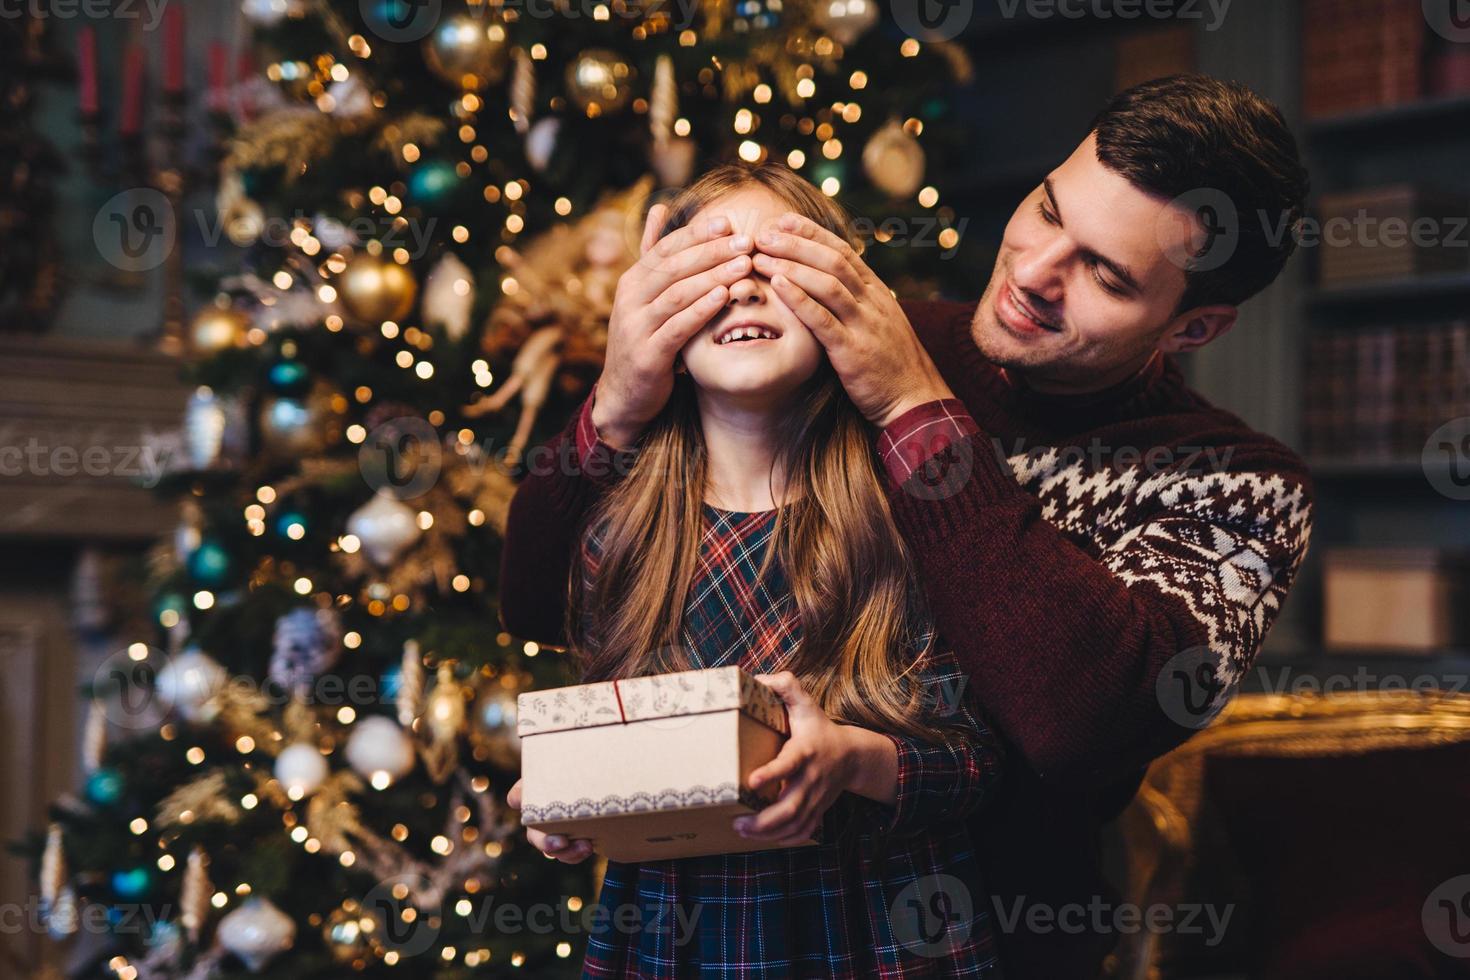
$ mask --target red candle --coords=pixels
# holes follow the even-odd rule
[[[97,69],[96,29],[90,25],[84,25],[78,31],[78,46],[79,104],[80,112],[85,115],[95,115],[100,111]]]
[[[228,108],[228,67],[229,53],[225,44],[217,39],[209,43],[209,66],[208,70],[209,80],[208,108],[214,112],[225,112]]]
[[[185,84],[185,27],[182,3],[170,3],[165,10],[163,23],[164,33],[164,92],[171,94],[179,94],[183,92]]]
[[[145,54],[141,46],[133,42],[129,42],[124,55],[122,97],[122,107],[119,130],[122,135],[136,135],[141,132],[143,106],[145,66]]]

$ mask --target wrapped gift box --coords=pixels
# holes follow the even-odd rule
[[[775,757],[789,732],[785,707],[777,695],[736,666],[588,684],[518,695],[518,723],[522,760],[522,824],[537,830],[591,840],[597,852],[613,860],[630,862],[769,849],[772,844],[747,840],[732,830],[733,818],[756,812],[774,798],[774,786],[759,795],[748,788],[749,773]]]

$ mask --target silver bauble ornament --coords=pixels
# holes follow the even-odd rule
[[[403,552],[417,541],[422,533],[418,525],[416,512],[392,495],[380,492],[351,515],[345,528],[359,540],[362,550],[373,563],[381,567],[391,565]]]
[[[214,697],[229,683],[229,672],[215,660],[197,649],[190,648],[168,662],[158,673],[154,689],[166,706],[170,706],[188,722],[206,722],[212,719],[215,713]]]
[[[392,720],[380,715],[371,715],[356,722],[344,751],[348,763],[358,773],[368,779],[375,788],[384,789],[413,769],[415,755],[413,744],[407,733]]]
[[[328,763],[316,746],[306,743],[296,743],[283,750],[277,758],[274,768],[274,775],[292,800],[300,800],[314,793],[326,779],[329,773]]]
[[[216,939],[224,949],[239,958],[251,972],[260,973],[277,955],[293,947],[296,931],[295,922],[268,899],[253,896],[221,920],[216,931]]]

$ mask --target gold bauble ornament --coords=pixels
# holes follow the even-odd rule
[[[189,336],[192,349],[198,353],[215,353],[225,349],[243,345],[248,325],[248,319],[240,312],[211,305],[203,309],[195,316],[190,325]]]
[[[915,137],[906,131],[897,120],[891,120],[873,134],[862,152],[862,165],[865,173],[876,187],[893,198],[906,198],[916,194],[923,182],[926,160],[924,150]]]
[[[390,320],[399,321],[412,311],[419,285],[408,268],[377,255],[362,252],[353,257],[337,282],[337,290],[343,305],[352,316],[363,323],[375,324]]]
[[[477,91],[500,82],[505,73],[509,55],[505,29],[501,23],[487,23],[479,16],[461,14],[444,19],[424,42],[424,57],[430,69],[444,81],[468,91]]]
[[[634,72],[632,66],[613,51],[593,48],[583,51],[568,66],[566,76],[567,95],[574,103],[590,115],[598,115],[620,111],[630,101],[632,90],[631,85]]]
[[[520,767],[520,741],[517,734],[517,691],[496,681],[485,687],[477,699],[471,713],[469,730],[476,757],[485,760],[502,769],[515,770]]]
[[[424,714],[430,734],[436,741],[447,741],[457,736],[465,721],[465,701],[462,687],[455,677],[453,667],[448,663],[441,663],[437,671],[436,682],[427,700]]]

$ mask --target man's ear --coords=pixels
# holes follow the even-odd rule
[[[1175,354],[1188,352],[1204,346],[1227,333],[1236,323],[1238,316],[1238,308],[1232,305],[1218,305],[1193,309],[1175,318],[1166,329],[1157,346],[1158,350],[1166,354]]]

